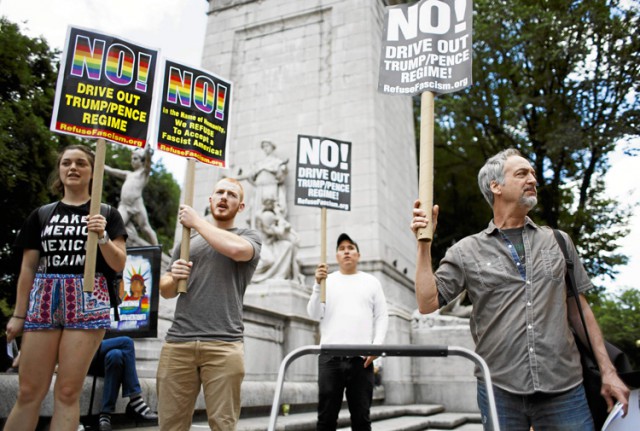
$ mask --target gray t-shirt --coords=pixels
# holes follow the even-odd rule
[[[576,387],[583,380],[579,356],[570,327],[567,310],[567,289],[564,278],[566,266],[563,254],[550,228],[537,226],[527,216],[522,234],[526,256],[526,271],[519,271],[509,246],[492,221],[483,232],[464,238],[449,249],[436,272],[436,282],[441,301],[448,303],[466,288],[473,305],[470,327],[477,353],[488,363],[494,385],[513,393],[528,394],[535,392],[557,393]],[[570,238],[564,233],[570,258],[575,262],[575,274],[577,289],[581,293],[593,287]]]
[[[190,248],[190,259],[193,263],[186,293],[179,295],[176,306],[174,321],[165,339],[172,342],[197,341],[219,341],[234,342],[243,340],[243,299],[246,288],[250,282],[260,257],[261,241],[258,233],[253,229],[234,228],[229,230],[250,242],[254,249],[253,259],[246,262],[237,262],[213,249],[197,232],[191,237]],[[180,243],[173,251],[172,263],[180,258]]]

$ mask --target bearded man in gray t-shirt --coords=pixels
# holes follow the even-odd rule
[[[210,429],[234,430],[240,415],[240,388],[244,376],[242,303],[244,294],[259,261],[261,246],[259,234],[254,230],[234,227],[235,215],[244,209],[244,193],[241,184],[236,179],[226,178],[219,181],[209,199],[213,224],[202,218],[188,205],[180,205],[179,220],[182,225],[192,230],[189,262],[179,258],[180,244],[175,248],[170,271],[160,279],[160,293],[165,298],[178,297],[178,281],[187,280],[187,292],[179,295],[173,323],[167,334],[161,353],[157,374],[159,424],[161,430],[185,430],[190,428],[196,400],[202,386],[204,392],[206,408]]]

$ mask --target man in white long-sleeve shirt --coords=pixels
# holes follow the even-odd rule
[[[306,310],[311,318],[320,320],[321,344],[383,344],[388,324],[388,317],[386,301],[380,282],[372,275],[356,270],[360,255],[358,245],[344,232],[338,237],[336,254],[339,270],[328,275],[328,264],[318,264],[315,274],[316,282]],[[373,362],[374,356],[363,357],[359,356],[333,356],[324,354],[319,356],[318,370],[319,394],[317,431],[336,430],[338,416],[345,390],[351,417],[351,428],[355,431],[371,431],[370,410],[374,384]],[[326,278],[326,303],[321,303],[320,282]]]

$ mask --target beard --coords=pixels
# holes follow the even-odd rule
[[[212,216],[215,220],[220,221],[229,221],[234,219],[237,213],[237,209],[236,211],[234,211],[227,209],[227,211],[223,213],[218,212],[214,209],[213,213],[212,211]]]
[[[535,196],[522,196],[520,199],[520,204],[527,208],[529,210],[531,210],[537,203],[537,197]]]

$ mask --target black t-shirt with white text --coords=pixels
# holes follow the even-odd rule
[[[85,247],[88,231],[86,222],[89,214],[89,202],[79,206],[69,205],[59,202],[51,216],[42,229],[37,208],[28,217],[19,233],[15,242],[15,246],[22,249],[32,249],[39,250],[41,259],[41,272],[61,274],[83,274],[86,254]],[[107,216],[107,232],[110,238],[127,237],[123,221],[118,211],[110,206]],[[114,272],[105,261],[98,246],[96,273],[101,273],[108,277],[113,276]]]

